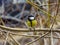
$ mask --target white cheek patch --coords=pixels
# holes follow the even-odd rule
[[[34,20],[34,17],[30,17],[31,20]]]

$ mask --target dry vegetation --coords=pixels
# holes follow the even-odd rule
[[[21,14],[14,17],[9,18],[11,17],[7,18],[9,16],[6,15],[8,11],[7,11],[3,13],[5,17],[1,16],[1,20],[0,23],[1,25],[0,26],[1,30],[0,28],[1,32],[0,35],[0,39],[4,41],[1,42],[4,42],[0,45],[60,45],[60,33],[58,32],[60,29],[60,0],[35,0],[37,1],[31,0],[27,0],[27,4],[28,2],[31,6],[31,9],[29,11],[25,11],[25,6],[27,5],[24,4],[22,11],[20,10],[18,6],[20,4],[16,4],[16,5],[18,8],[17,7],[16,11],[20,11],[21,13]],[[35,30],[37,31],[34,32],[33,30],[35,29],[31,30],[31,32],[27,27],[26,22],[25,24],[26,20],[26,19],[24,15],[25,14],[29,14],[27,15],[26,16],[26,17],[30,14],[33,14],[34,15],[36,19],[38,24],[37,24],[36,28],[39,28]],[[19,16],[23,17],[21,19],[19,18],[19,19],[15,17],[20,17]],[[14,10],[13,9],[12,6],[13,6],[12,4],[10,9]],[[56,32],[52,31],[54,30],[59,30]],[[38,2],[41,1],[41,4]],[[36,32],[35,36],[34,34],[35,32]],[[12,20],[7,20],[10,19]],[[14,22],[15,21],[17,22]]]

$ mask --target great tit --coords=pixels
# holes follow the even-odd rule
[[[29,15],[28,17],[27,24],[28,26],[33,28],[34,27],[37,25],[37,21],[36,21],[34,16],[33,15]]]

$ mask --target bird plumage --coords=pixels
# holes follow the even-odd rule
[[[35,27],[37,25],[37,21],[36,20],[32,20],[32,21],[27,20],[27,25],[30,27]]]

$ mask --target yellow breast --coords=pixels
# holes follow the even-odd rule
[[[32,24],[32,27],[35,27],[37,25],[37,21],[36,20],[34,20],[30,22],[28,19],[27,24],[29,27],[31,27],[31,24]],[[32,22],[32,23],[31,22]]]

